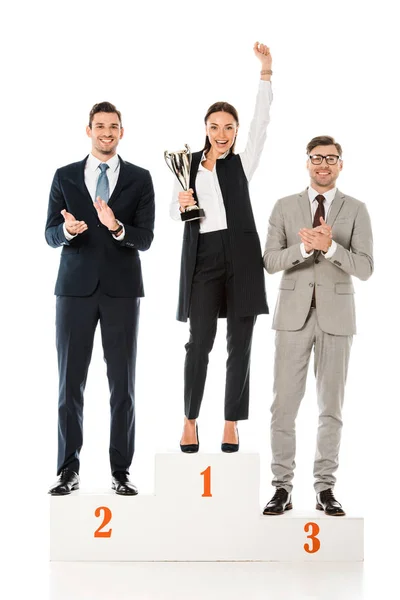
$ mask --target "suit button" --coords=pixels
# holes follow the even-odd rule
[[[315,264],[319,264],[320,261],[317,259],[315,260]]]
[[[310,288],[311,287],[314,287],[314,284],[313,283],[309,283]]]

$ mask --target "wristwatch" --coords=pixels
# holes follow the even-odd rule
[[[123,228],[123,225],[117,218],[116,221],[118,224],[118,226],[116,230],[109,230],[110,233],[115,236],[116,235],[117,235],[121,232]]]

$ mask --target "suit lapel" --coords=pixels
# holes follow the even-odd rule
[[[299,201],[304,220],[304,224],[303,227],[312,228],[312,218],[310,202],[307,189],[299,194]]]
[[[108,205],[111,207],[116,201],[118,197],[125,185],[128,179],[127,168],[125,163],[119,155],[120,166],[119,169],[119,174],[118,178],[117,183],[109,199]]]
[[[82,194],[86,196],[91,200],[90,195],[85,184],[84,176],[85,168],[88,156],[86,156],[84,160],[78,163],[78,176],[73,178],[72,180],[77,187],[78,187]]]
[[[202,151],[200,151],[192,154],[190,173],[190,178],[189,185],[194,191],[194,199],[199,206],[196,190],[196,186],[195,184],[198,171],[202,155]],[[193,224],[193,221],[189,222]]]
[[[227,158],[221,159],[216,160],[216,170],[217,176],[221,191],[224,205],[226,210],[226,204],[229,200],[229,196],[227,193],[226,170],[226,162]]]
[[[85,183],[84,175],[85,171],[85,167],[88,157],[87,155],[83,160],[77,163],[77,172],[71,173],[69,179],[78,189],[81,193],[87,200],[92,211],[93,210],[97,217],[97,213],[93,205],[93,202],[90,195]]]
[[[337,188],[335,196],[331,205],[327,220],[327,224],[332,227],[336,218],[337,218],[339,212],[343,204],[345,197],[345,195],[338,190]]]

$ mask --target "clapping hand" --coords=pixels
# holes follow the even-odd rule
[[[98,196],[94,202],[94,206],[97,212],[100,222],[111,231],[115,231],[118,227],[118,224],[116,220],[115,216],[112,210],[107,203]]]
[[[308,254],[313,250],[319,250],[326,253],[332,243],[332,229],[321,216],[320,218],[320,225],[312,229],[306,228],[300,229],[299,234],[301,240],[304,244],[305,250]]]
[[[87,225],[84,221],[80,221],[76,220],[74,216],[65,209],[61,211],[61,213],[64,219],[66,229],[69,234],[74,236],[82,233],[88,229]]]

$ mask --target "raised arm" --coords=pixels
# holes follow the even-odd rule
[[[254,54],[260,62],[261,72],[261,80],[259,86],[253,118],[251,123],[246,146],[244,151],[238,155],[240,156],[247,180],[250,181],[258,165],[263,148],[265,143],[267,126],[270,120],[270,107],[272,100],[272,91],[270,82],[272,73],[272,59],[270,51],[266,45],[256,42],[253,48]]]

